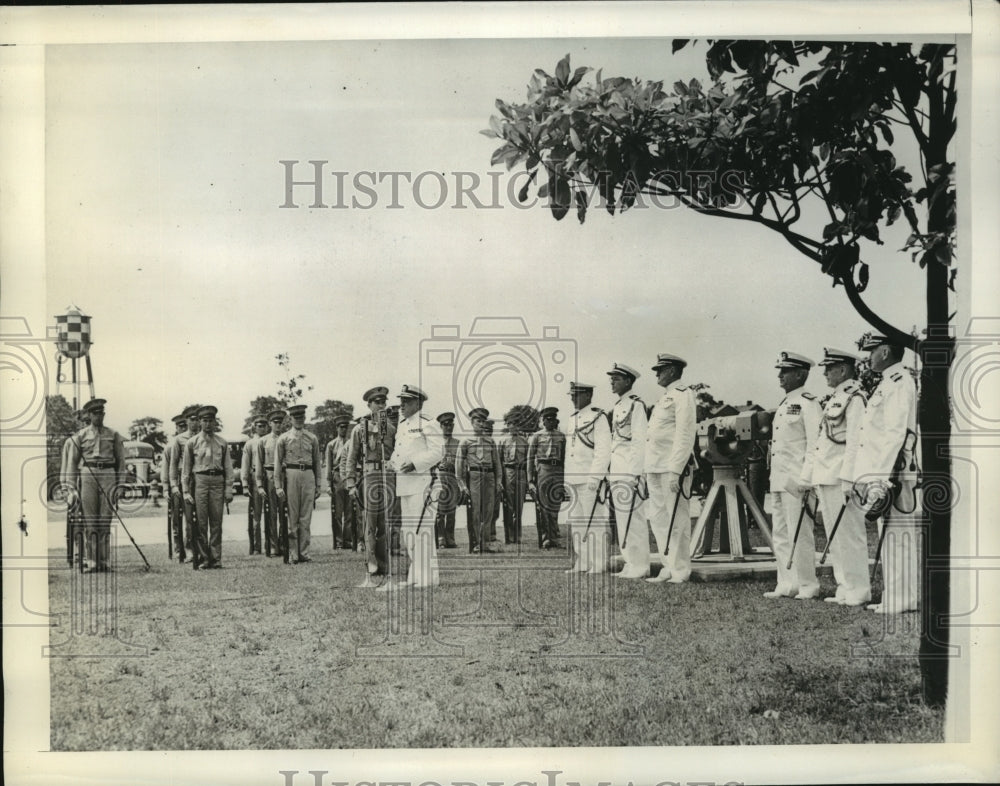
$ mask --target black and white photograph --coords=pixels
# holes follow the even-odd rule
[[[5,778],[9,783],[603,785],[996,781],[998,567],[996,464],[999,412],[997,5],[989,2],[706,2],[21,7],[0,11],[0,158],[0,406],[4,591]]]

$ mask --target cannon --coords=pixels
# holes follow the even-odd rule
[[[751,463],[761,464],[763,456],[762,443],[770,440],[773,411],[754,411],[702,420],[698,425],[699,459],[712,465],[713,479],[692,534],[692,559],[728,556],[729,561],[742,562],[756,551],[750,546],[749,533],[750,525],[755,525],[765,537],[774,554],[769,523],[758,499],[744,480],[744,469]],[[715,538],[716,522],[718,522],[718,551],[711,551]]]

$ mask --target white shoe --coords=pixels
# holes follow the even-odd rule
[[[835,604],[844,605],[843,599],[833,596],[827,597],[822,600],[827,603]]]
[[[623,570],[616,574],[618,578],[629,579],[639,579],[647,577],[647,571],[634,567],[630,567],[626,566]]]
[[[671,577],[668,581],[668,583],[672,583],[677,584],[685,583],[689,580],[685,578],[675,577]]]
[[[597,575],[606,573],[608,571],[604,568],[592,568],[586,572],[590,575]]]
[[[665,582],[669,580],[671,575],[669,571],[665,569],[661,569],[659,573],[655,576],[644,579],[649,583],[661,583]]]
[[[800,592],[794,596],[795,599],[802,600],[810,600],[818,598],[818,590],[816,591],[807,593],[805,592]]]
[[[586,573],[587,569],[584,567],[579,566],[575,566],[571,568],[564,571],[565,574]]]
[[[770,599],[786,597],[794,597],[798,594],[798,590],[795,589],[784,591],[777,588],[776,589],[763,594],[764,597]]]

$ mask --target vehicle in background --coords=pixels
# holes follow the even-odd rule
[[[152,445],[141,441],[124,441],[124,447],[125,453],[126,479],[122,487],[124,499],[145,498],[149,496],[153,479],[154,449]]]

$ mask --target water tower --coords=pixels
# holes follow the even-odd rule
[[[82,381],[79,365],[80,358],[85,359],[85,368],[90,396],[89,400],[95,398],[94,382],[89,353],[91,342],[91,317],[83,314],[78,306],[70,305],[64,314],[56,316],[57,338],[57,386],[67,382],[62,366],[65,359],[71,364],[71,377],[69,381],[73,389],[72,406],[75,412],[81,405],[79,392]]]

